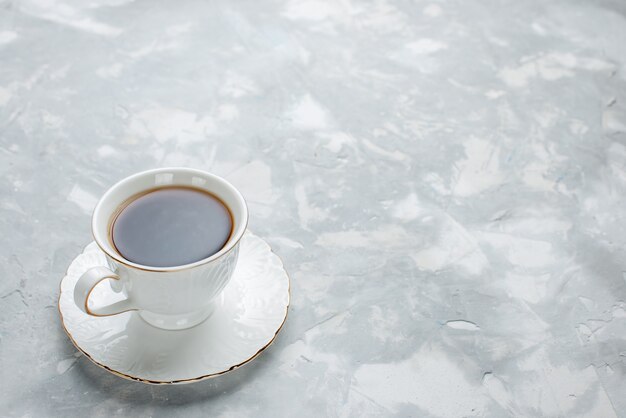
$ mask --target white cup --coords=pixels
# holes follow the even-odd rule
[[[240,241],[247,227],[248,211],[244,198],[238,190],[224,179],[204,171],[186,168],[162,168],[142,172],[123,179],[108,190],[98,202],[92,217],[92,230],[95,241],[105,254],[110,267],[94,267],[84,273],[75,286],[74,297],[76,305],[87,314],[95,316],[110,316],[135,309],[144,320],[155,327],[172,330],[189,328],[205,320],[212,312],[217,298],[231,278],[237,261]],[[145,191],[172,186],[187,186],[207,191],[221,199],[229,209],[233,218],[233,230],[227,242],[220,251],[207,258],[188,264],[171,267],[154,267],[141,265],[127,260],[116,250],[111,237],[111,224],[117,211],[132,197]],[[89,301],[90,295],[96,285],[106,279],[112,279],[112,291],[123,292],[125,299],[109,305],[94,307]]]

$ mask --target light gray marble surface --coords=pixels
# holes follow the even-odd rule
[[[582,1],[479,1],[301,0],[255,1],[0,0],[0,297],[0,415],[12,417],[71,416],[233,417],[494,416],[626,417],[626,3],[616,0]],[[99,196],[114,182],[138,170],[174,165],[202,168],[226,177],[241,189],[251,205],[251,230],[266,239],[283,259],[292,279],[292,306],[287,324],[272,348],[246,367],[217,379],[187,386],[153,387],[115,377],[81,357],[61,329],[56,304],[58,284],[71,260],[90,242],[90,213]]]

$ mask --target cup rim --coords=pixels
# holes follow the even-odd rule
[[[126,177],[109,187],[99,200],[92,213],[91,230],[94,240],[100,249],[109,257],[119,263],[131,268],[152,272],[174,272],[194,268],[214,261],[229,253],[239,242],[247,229],[249,214],[247,204],[242,194],[229,182],[223,178],[203,170],[184,167],[165,167],[142,171]],[[191,263],[175,266],[163,267],[147,266],[127,260],[121,254],[108,251],[107,246],[102,244],[100,240],[99,234],[96,233],[98,216],[102,205],[115,191],[125,184],[139,177],[163,173],[164,172],[184,172],[199,175],[197,176],[208,177],[225,185],[236,197],[243,211],[243,215],[240,229],[233,222],[233,231],[236,233],[230,237],[226,244],[217,252],[209,257]],[[232,208],[228,207],[232,212]]]

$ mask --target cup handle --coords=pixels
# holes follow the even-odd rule
[[[124,312],[137,309],[128,298],[109,305],[93,308],[88,307],[89,296],[97,284],[106,279],[119,280],[119,276],[109,269],[101,266],[91,268],[81,275],[76,284],[74,290],[74,300],[77,306],[84,312],[90,315],[99,317],[115,315]]]

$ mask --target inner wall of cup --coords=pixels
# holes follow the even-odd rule
[[[233,230],[229,239],[225,245],[226,248],[242,233],[245,228],[247,220],[247,210],[241,197],[232,186],[219,178],[208,174],[191,170],[179,169],[150,172],[129,177],[109,189],[98,204],[93,219],[93,233],[99,244],[108,252],[121,256],[114,246],[110,234],[111,224],[119,210],[133,197],[143,192],[163,187],[180,186],[192,187],[210,192],[224,202],[228,208],[233,218]]]

